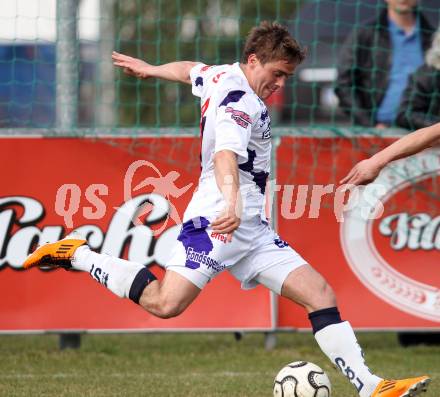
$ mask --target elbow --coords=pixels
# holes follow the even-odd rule
[[[232,173],[238,168],[237,161],[237,154],[230,150],[220,150],[214,154],[213,159],[214,169],[215,173],[221,172],[220,173],[227,171],[227,173]]]
[[[214,166],[217,167],[219,163],[222,159],[224,156],[224,151],[219,151],[214,154],[213,159]]]
[[[191,79],[190,72],[191,68],[187,68],[187,70],[184,70],[181,76],[180,77],[180,82],[182,83],[191,85],[192,84]]]
[[[214,154],[213,159],[214,169],[216,170],[219,168],[220,164],[224,162],[225,156],[225,151],[223,150],[221,151],[219,151]]]
[[[235,159],[235,161],[237,157],[236,153],[230,150],[220,150],[214,154],[213,161],[214,161],[214,165],[218,164],[220,162],[227,160]]]
[[[190,74],[193,67],[195,67],[198,63],[199,62],[186,61],[182,61],[184,66],[182,71],[182,75],[180,79],[181,82],[184,83],[191,85],[191,78]]]

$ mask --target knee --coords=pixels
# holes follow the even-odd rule
[[[325,308],[337,306],[336,297],[334,291],[330,285],[324,280],[321,281],[323,282],[319,285],[318,292],[312,304],[312,310],[320,310]]]
[[[308,312],[312,312],[318,310],[336,306],[336,298],[332,288],[327,282],[322,275],[309,266],[303,266],[290,274],[284,283],[282,290],[282,295],[306,308]]]

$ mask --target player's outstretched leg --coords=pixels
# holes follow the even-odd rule
[[[53,243],[48,243],[41,246],[26,259],[23,265],[25,269],[37,266],[46,267],[61,267],[67,270],[71,269],[88,272],[91,277],[121,298],[128,298],[141,306],[150,313],[158,317],[165,318],[175,317],[184,311],[200,293],[201,289],[181,275],[173,271],[167,271],[163,280],[159,282],[154,275],[143,265],[108,255],[94,252],[86,245],[85,239],[69,236],[64,239]]]
[[[336,301],[333,291],[321,275],[309,266],[305,265],[291,272],[283,284],[282,295],[302,305],[307,309],[315,337],[321,349],[327,356],[343,373],[358,391],[360,397],[414,397],[425,391],[430,381],[427,376],[400,380],[385,380],[373,374],[365,363],[363,353],[351,326],[349,322],[342,320],[336,305]]]
[[[357,390],[361,397],[412,397],[417,396],[427,389],[430,379],[426,376],[415,378],[411,378],[400,380],[388,380],[379,378],[370,371],[364,360],[364,356],[353,330],[349,322],[341,320],[336,307],[329,309],[323,309],[308,314],[314,330],[315,338],[322,350],[350,381]],[[319,324],[319,317],[322,317],[322,313],[331,311],[332,310],[338,313],[334,320],[336,322],[325,325],[325,321]]]
[[[143,265],[133,262],[124,260],[104,254],[99,254],[90,250],[85,239],[67,236],[66,238],[55,242],[45,244],[37,248],[33,253],[28,256],[23,265],[25,269],[37,266],[44,267],[63,268],[67,270],[72,269],[88,272],[93,278],[121,298],[129,298],[136,303],[138,303],[146,286],[156,280],[156,277]]]

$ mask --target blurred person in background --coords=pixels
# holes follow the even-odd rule
[[[440,122],[440,27],[435,34],[432,46],[428,51],[425,58],[425,64],[420,67],[410,78],[408,85],[403,94],[401,102],[398,110],[397,123],[401,127],[412,130],[427,127],[435,123]]]
[[[397,115],[397,111],[402,93],[406,86],[408,76],[424,63],[424,52],[430,47],[433,28],[417,7],[417,0],[385,0],[387,6],[377,18],[361,26],[355,28],[342,47],[339,59],[338,74],[335,91],[340,101],[340,106],[350,117],[352,123],[364,126],[374,126],[378,128],[385,128],[394,124]]]

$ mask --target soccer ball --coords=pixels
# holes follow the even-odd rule
[[[312,363],[303,361],[299,361],[297,362],[293,362],[287,365],[280,370],[275,379],[273,393],[274,397],[331,397],[331,385],[328,377],[324,371],[318,366]]]

